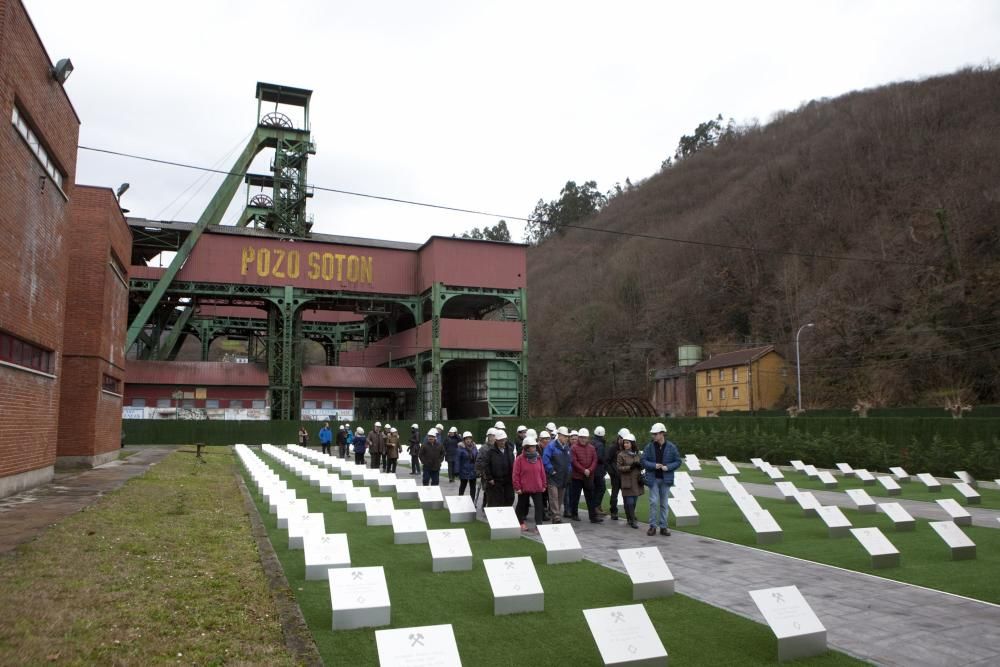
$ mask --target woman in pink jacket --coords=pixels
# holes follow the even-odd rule
[[[521,526],[522,531],[535,532],[526,528],[525,523],[529,500],[535,508],[535,526],[541,525],[544,521],[543,499],[547,486],[547,479],[546,472],[537,449],[537,443],[535,439],[527,435],[522,443],[522,452],[515,460],[513,470],[513,485],[517,499],[515,511]]]

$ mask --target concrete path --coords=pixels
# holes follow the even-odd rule
[[[47,528],[68,516],[90,505],[103,495],[120,487],[130,479],[142,474],[176,448],[172,446],[127,447],[138,452],[123,460],[116,460],[95,468],[77,472],[59,473],[49,483],[0,499],[0,554],[10,553],[19,545],[35,538]]]
[[[626,571],[617,554],[617,549],[657,545],[676,579],[677,592],[764,624],[764,620],[747,592],[754,589],[796,584],[827,629],[830,647],[879,665],[939,667],[943,665],[1000,665],[1000,606],[877,577],[674,530],[670,537],[646,536],[644,528],[631,529],[622,521],[593,525],[585,520],[573,523],[588,560],[622,572]],[[445,482],[440,486],[446,495],[456,494],[459,484]],[[696,482],[698,488],[713,489],[713,484],[700,477]],[[772,490],[765,485],[744,485],[762,487],[762,495]],[[721,482],[711,480],[721,490]]]

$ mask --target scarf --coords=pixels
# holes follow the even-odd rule
[[[538,460],[538,455],[537,451],[533,452],[527,452],[526,450],[525,454],[524,454],[528,461],[533,463]]]

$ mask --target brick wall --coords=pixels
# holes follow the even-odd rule
[[[68,261],[63,247],[67,224],[67,197],[73,194],[79,121],[62,87],[48,74],[51,62],[19,0],[0,0],[0,157],[0,282],[0,328],[39,346],[55,351],[55,373],[61,375],[64,309]],[[0,366],[0,478],[53,465],[55,457],[59,395],[59,380],[6,366]],[[32,125],[45,148],[65,176],[61,193],[10,121],[15,103]]]
[[[120,275],[116,268],[125,266],[131,252],[131,234],[111,189],[77,185],[70,208],[70,228],[65,237],[70,269],[67,275],[66,323],[64,333],[64,366],[61,378],[61,396],[57,456],[94,456],[117,449],[120,444],[121,412],[122,402],[120,394],[124,387],[124,346],[128,312],[127,276]],[[103,391],[102,384],[105,374],[119,380],[117,392]]]

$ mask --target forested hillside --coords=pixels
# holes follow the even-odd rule
[[[794,334],[799,325],[812,321],[817,325],[801,335],[805,407],[852,406],[859,398],[878,405],[943,405],[947,396],[959,395],[973,403],[1000,401],[1000,69],[982,68],[917,82],[902,83],[809,103],[766,124],[729,128],[715,142],[677,160],[644,182],[609,199],[598,213],[577,224],[636,235],[630,236],[563,227],[530,249],[528,264],[531,403],[534,414],[580,413],[595,399],[617,395],[648,395],[647,369],[673,365],[677,344],[700,343],[710,352],[729,351],[746,342],[773,343],[794,363]],[[669,237],[719,245],[682,244],[648,237]],[[824,256],[869,258],[873,261],[833,259]]]

